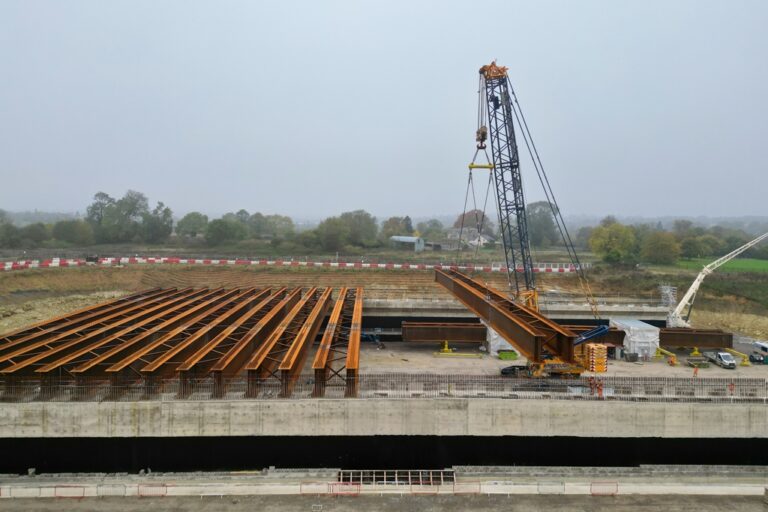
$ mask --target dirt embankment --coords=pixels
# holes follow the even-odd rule
[[[0,273],[0,333],[24,326],[127,293],[153,287],[237,287],[256,286],[319,287],[364,286],[366,297],[393,298],[447,296],[447,292],[434,283],[434,272],[400,271],[335,270],[318,268],[283,268],[150,266],[136,265],[116,268],[94,267],[63,269],[45,269]],[[693,322],[696,327],[724,329],[763,339],[768,338],[768,275],[743,274],[714,274],[708,277],[699,294],[693,314]],[[623,270],[601,269],[590,276],[593,293],[598,296],[619,296],[659,300],[658,284],[668,283],[678,287],[680,297],[695,278],[695,272],[687,271],[666,275],[635,269]],[[575,275],[541,275],[536,278],[541,289],[581,295],[581,290]],[[506,288],[506,276],[500,273],[477,275],[490,285],[502,289]]]
[[[768,316],[745,313],[736,313],[732,312],[728,313],[706,310],[700,310],[692,312],[692,325],[699,328],[703,328],[722,329],[726,331],[741,333],[750,337],[760,339],[768,339]]]
[[[123,291],[108,291],[106,292],[96,292],[88,294],[75,294],[58,297],[51,297],[27,300],[19,303],[0,305],[0,333],[5,333],[55,317],[60,316],[69,312],[113,299],[125,294]]]

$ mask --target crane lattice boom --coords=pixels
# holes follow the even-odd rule
[[[506,67],[501,67],[494,63],[481,67],[481,89],[484,93],[487,109],[491,150],[500,228],[510,288],[518,295],[535,290],[535,277],[530,247],[524,194],[521,177],[519,156],[515,133],[510,91]]]

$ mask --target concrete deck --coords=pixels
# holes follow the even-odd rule
[[[246,436],[365,436],[376,435],[481,436],[554,436],[647,438],[652,437],[681,438],[768,438],[768,407],[760,403],[665,403],[447,398],[435,399],[412,399],[243,400],[109,402],[43,402],[3,404],[0,408],[0,437],[7,438]]]
[[[460,302],[450,297],[437,296],[433,298],[365,298],[364,303],[364,311],[366,316],[377,317],[433,317],[456,318],[477,318],[465,308]],[[617,317],[664,321],[667,317],[668,309],[664,306],[645,303],[641,300],[634,302],[622,301],[600,304],[601,317],[606,318]],[[561,302],[541,303],[541,312],[554,319],[577,319],[590,320],[594,318],[588,304]]]
[[[648,468],[526,468],[476,468],[468,474],[457,468],[455,484],[429,486],[402,484],[364,484],[354,488],[355,497],[348,502],[333,495],[336,472],[329,469],[207,473],[154,473],[142,476],[133,474],[73,474],[26,476],[0,475],[0,498],[3,510],[72,510],[135,510],[213,510],[346,510],[548,510],[664,510],[670,512],[680,510],[760,510],[766,495],[766,473],[764,467],[659,467]]]

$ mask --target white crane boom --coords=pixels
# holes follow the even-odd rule
[[[688,318],[683,318],[683,311],[687,309],[689,313],[693,304],[697,292],[705,277],[710,274],[719,267],[755,245],[768,238],[768,232],[762,235],[714,261],[703,268],[676,307],[669,314],[667,323],[668,327],[689,327]]]

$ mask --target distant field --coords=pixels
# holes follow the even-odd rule
[[[264,240],[249,240],[240,244],[215,247],[200,246],[190,247],[167,245],[103,245],[84,247],[71,247],[64,249],[48,249],[44,248],[22,251],[18,249],[0,249],[0,259],[12,260],[35,259],[44,259],[53,257],[78,258],[95,255],[107,257],[136,255],[157,257],[168,256],[178,256],[184,258],[218,259],[223,258],[307,260],[322,261],[357,261],[387,263],[385,262],[441,263],[503,264],[504,254],[500,247],[480,249],[476,255],[474,249],[465,248],[460,254],[455,250],[432,251],[428,250],[418,253],[411,250],[398,250],[386,247],[368,248],[348,248],[338,253],[309,252],[304,249],[297,249],[287,242],[279,247],[274,247]],[[567,251],[560,247],[552,247],[544,249],[532,249],[533,261],[537,263],[564,263],[570,261]],[[595,261],[595,255],[586,251],[579,251],[580,262],[586,263]]]
[[[732,272],[768,272],[768,260],[752,259],[745,258],[743,259],[735,259],[718,268],[719,271]],[[694,270],[699,270],[704,266],[712,262],[712,259],[693,259],[691,260],[679,260],[677,264],[678,267]]]

